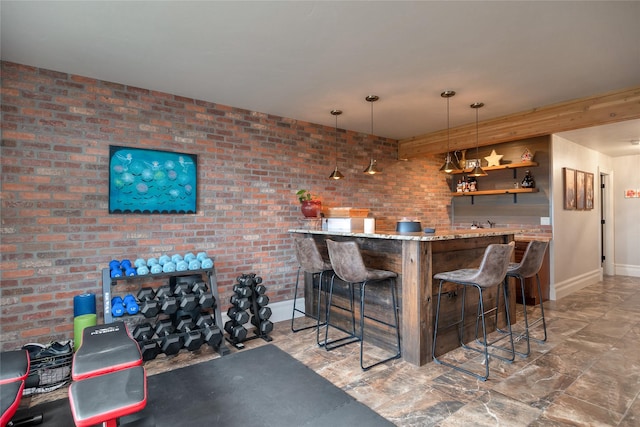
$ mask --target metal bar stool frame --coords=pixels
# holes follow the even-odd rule
[[[326,277],[325,273],[332,273],[331,263],[324,261],[313,238],[311,237],[298,237],[294,241],[298,266],[296,281],[294,291],[294,297],[291,324],[291,329],[294,333],[312,328],[316,328],[316,340],[319,347],[325,344],[320,342],[319,328],[327,323],[325,317],[325,322],[321,322],[320,318],[323,286],[323,278]],[[312,282],[318,277],[318,292],[316,308],[316,314],[314,315],[308,313],[304,310],[297,308],[298,293],[300,276],[302,271],[312,274]],[[295,313],[299,313],[316,320],[316,324],[299,328],[295,328]]]
[[[331,283],[327,305],[325,337],[325,347],[327,351],[355,342],[360,342],[360,366],[362,370],[366,371],[376,366],[401,357],[401,348],[396,290],[396,282],[397,274],[391,271],[366,268],[356,241],[337,242],[327,238],[327,247],[334,273]],[[397,352],[391,356],[367,365],[364,364],[364,338],[365,318],[386,326],[395,329]],[[349,336],[329,341],[328,336],[330,324],[330,314],[332,305],[333,287],[336,277],[347,284],[350,298],[350,309],[352,317],[352,331]],[[386,321],[365,315],[366,288],[369,283],[388,281],[391,295],[394,323],[392,324]],[[359,285],[360,295],[360,308],[359,331],[355,330],[354,293],[353,285]],[[346,310],[350,310],[343,307],[337,307]]]
[[[452,368],[460,372],[470,375],[483,381],[487,380],[489,376],[489,357],[491,356],[510,363],[515,359],[515,350],[511,325],[505,279],[509,261],[513,252],[514,242],[507,244],[491,244],[486,249],[480,267],[476,269],[463,269],[435,274],[434,278],[439,280],[439,285],[434,326],[434,337],[432,347],[432,357],[435,362]],[[461,311],[461,320],[446,326],[446,328],[457,325],[458,339],[462,348],[482,354],[484,358],[483,362],[485,373],[482,375],[454,364],[436,358],[437,338],[443,285],[446,281],[462,286]],[[464,341],[464,325],[466,294],[467,287],[473,287],[477,289],[479,294],[475,328],[475,341],[482,345],[481,349],[468,345]],[[505,296],[506,318],[508,330],[507,335],[489,342],[487,337],[486,314],[498,310],[498,297],[501,285]],[[483,289],[488,289],[497,286],[496,306],[488,310],[484,309]],[[509,338],[510,344],[510,349],[494,345],[505,338]],[[510,353],[508,358],[489,351],[489,347]],[[482,331],[482,340],[478,338],[479,321],[481,321]]]
[[[519,263],[510,263],[506,274],[507,278],[512,277],[519,280],[522,298],[524,326],[524,330],[514,337],[514,341],[518,342],[524,338],[526,343],[526,352],[515,352],[522,357],[527,357],[530,353],[530,338],[540,343],[546,342],[547,338],[546,320],[544,314],[544,305],[542,301],[542,294],[539,273],[541,267],[544,260],[544,256],[548,246],[548,242],[532,240],[528,244],[522,259]],[[541,316],[529,324],[525,295],[525,279],[529,278],[534,276],[536,279],[537,289],[540,301]],[[531,329],[541,323],[543,326],[543,339],[533,337],[530,333]],[[506,333],[506,331],[498,328],[499,332]]]

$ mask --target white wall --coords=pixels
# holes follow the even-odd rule
[[[612,158],[555,135],[552,138],[551,158],[552,170],[552,212],[553,238],[550,248],[551,272],[551,280],[550,299],[558,299],[586,286],[596,283],[602,279],[602,274],[600,247],[600,194],[598,190],[599,172],[613,170]],[[594,173],[594,209],[578,211],[574,210],[563,210],[563,171],[564,167]]]
[[[614,230],[615,242],[614,246],[615,254],[615,274],[640,277],[640,198],[624,198],[625,189],[633,189],[640,190],[640,155],[613,158],[614,180],[613,178]]]

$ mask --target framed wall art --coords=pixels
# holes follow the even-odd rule
[[[576,186],[575,190],[576,198],[576,210],[585,210],[585,172],[577,170],[576,173]]]
[[[116,146],[110,146],[109,153],[109,214],[192,214],[197,212],[197,155],[165,151],[133,148]]]
[[[576,170],[569,168],[563,168],[564,184],[564,210],[576,210]]]
[[[594,209],[594,174],[586,172],[585,175],[585,209],[590,210]]]

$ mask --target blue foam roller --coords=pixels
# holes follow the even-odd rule
[[[96,298],[95,294],[89,293],[74,296],[74,317],[76,317],[87,314],[96,314]]]

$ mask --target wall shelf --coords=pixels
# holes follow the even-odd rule
[[[537,167],[539,163],[530,161],[528,162],[522,162],[506,164],[501,165],[497,166],[490,166],[482,167],[482,169],[486,171],[490,171],[510,169],[524,168],[533,167]],[[467,169],[460,169],[454,170],[450,173],[451,175],[469,173],[474,169],[472,167]]]
[[[513,194],[513,203],[517,203],[517,194],[524,193],[535,193],[539,191],[537,188],[509,188],[507,189],[486,190],[463,192],[453,192],[450,194],[454,197],[458,197],[471,196],[471,204],[474,204],[474,197],[478,196]],[[515,169],[524,168],[530,168],[538,166],[538,162],[529,161],[524,162],[512,163],[495,166],[488,166],[481,168],[485,171],[513,170],[513,178],[516,179],[517,174]],[[468,169],[461,169],[452,171],[451,175],[464,174],[472,171],[472,167]]]
[[[514,203],[517,203],[517,194],[522,193],[537,193],[539,190],[536,188],[516,188],[512,189],[507,189],[487,190],[467,192],[456,192],[452,193],[452,197],[459,197],[470,196],[472,197],[471,202],[473,205],[475,196],[496,195],[513,194]]]

